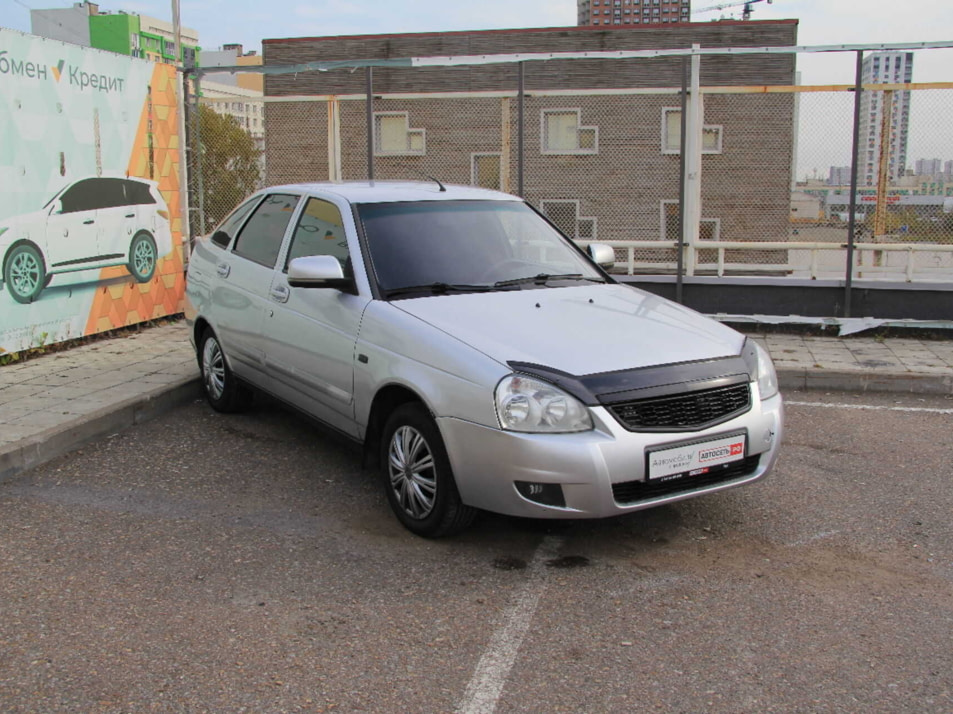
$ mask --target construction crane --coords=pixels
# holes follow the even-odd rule
[[[744,0],[739,2],[732,2],[719,4],[706,7],[695,10],[692,14],[701,14],[707,12],[721,10],[739,6],[744,6],[742,19],[746,21],[750,19],[753,10],[752,6],[757,3],[765,0]],[[766,0],[768,4],[772,4],[773,0]]]

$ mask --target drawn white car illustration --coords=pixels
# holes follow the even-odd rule
[[[169,210],[154,181],[132,177],[86,177],[72,182],[60,191],[40,210],[0,221],[0,248],[3,282],[15,301],[26,304],[33,302],[56,275],[125,264],[136,281],[144,283],[153,277],[158,259],[172,250]]]

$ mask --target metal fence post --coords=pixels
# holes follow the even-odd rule
[[[178,70],[177,75],[179,84],[177,88],[178,106],[180,112],[178,129],[180,138],[179,147],[179,204],[180,226],[180,239],[183,245],[188,247],[184,248],[183,263],[187,263],[192,246],[193,233],[190,218],[190,202],[189,189],[192,178],[192,170],[189,164],[189,135],[188,131],[190,116],[188,74]]]
[[[696,260],[695,252],[700,233],[701,209],[701,188],[702,152],[704,113],[700,88],[700,66],[701,58],[699,54],[692,54],[691,59],[691,76],[686,108],[686,132],[685,143],[680,149],[685,156],[685,188],[684,205],[685,222],[682,240],[687,244],[682,250],[688,250],[685,272],[688,276],[694,275]],[[695,51],[700,49],[700,45],[694,43],[692,47]]]
[[[676,302],[683,303],[684,249],[686,178],[686,151],[681,149],[679,160],[679,205],[676,258]],[[680,147],[685,147],[687,131],[687,108],[689,73],[690,69],[688,56],[683,56],[682,63],[681,105]]]
[[[856,56],[853,139],[851,166],[851,176],[848,225],[848,237],[844,305],[844,317],[851,317],[851,298],[855,235],[855,223],[857,188],[859,168],[859,145],[862,81],[863,50],[858,50]]]
[[[331,96],[327,102],[327,129],[329,181],[342,181],[340,108],[339,102],[336,96]]]
[[[194,82],[195,110],[193,114],[193,126],[194,148],[193,158],[195,166],[196,185],[199,235],[206,235],[204,198],[203,155],[201,137],[201,122],[200,118],[201,98],[201,79],[200,74],[196,72]]]
[[[367,177],[369,181],[374,181],[374,142],[373,109],[373,78],[372,67],[368,66],[366,69],[366,112],[367,134]]]
[[[524,103],[525,75],[524,68],[525,62],[520,61],[518,65],[518,106],[517,173],[517,195],[524,198],[524,169],[525,111]]]

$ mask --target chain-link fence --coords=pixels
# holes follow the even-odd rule
[[[706,63],[724,63],[726,58],[700,58],[700,80],[692,92],[687,59],[670,57],[663,73],[657,59],[583,60],[598,72],[610,62],[629,64],[618,74],[635,78],[655,77],[632,86],[591,89],[553,87],[552,77],[536,86],[518,64],[500,61],[495,88],[467,86],[457,68],[340,69],[350,77],[333,81],[327,94],[299,90],[296,81],[323,73],[269,68],[264,96],[236,103],[260,106],[261,134],[255,137],[253,122],[196,87],[189,118],[191,234],[207,233],[248,193],[266,185],[333,180],[432,180],[491,188],[521,195],[570,237],[582,243],[608,243],[616,249],[616,273],[673,273],[680,264],[686,275],[763,275],[800,278],[844,278],[850,265],[852,278],[953,282],[953,160],[953,138],[948,118],[953,102],[953,83],[921,85],[909,81],[910,52],[900,82],[865,79],[858,95],[855,85],[757,85],[720,81],[705,85]],[[320,87],[318,78],[299,84]]]

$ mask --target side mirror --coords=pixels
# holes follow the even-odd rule
[[[615,264],[615,253],[613,248],[609,245],[598,243],[592,243],[588,245],[587,251],[590,257],[597,265],[606,270],[613,268]]]
[[[324,256],[309,256],[292,259],[288,267],[288,283],[291,287],[310,288],[330,288],[348,292],[353,292],[353,280],[345,277],[340,262],[332,256],[322,255]]]
[[[61,199],[57,199],[53,204],[52,213],[54,215],[63,213],[63,205]]]

